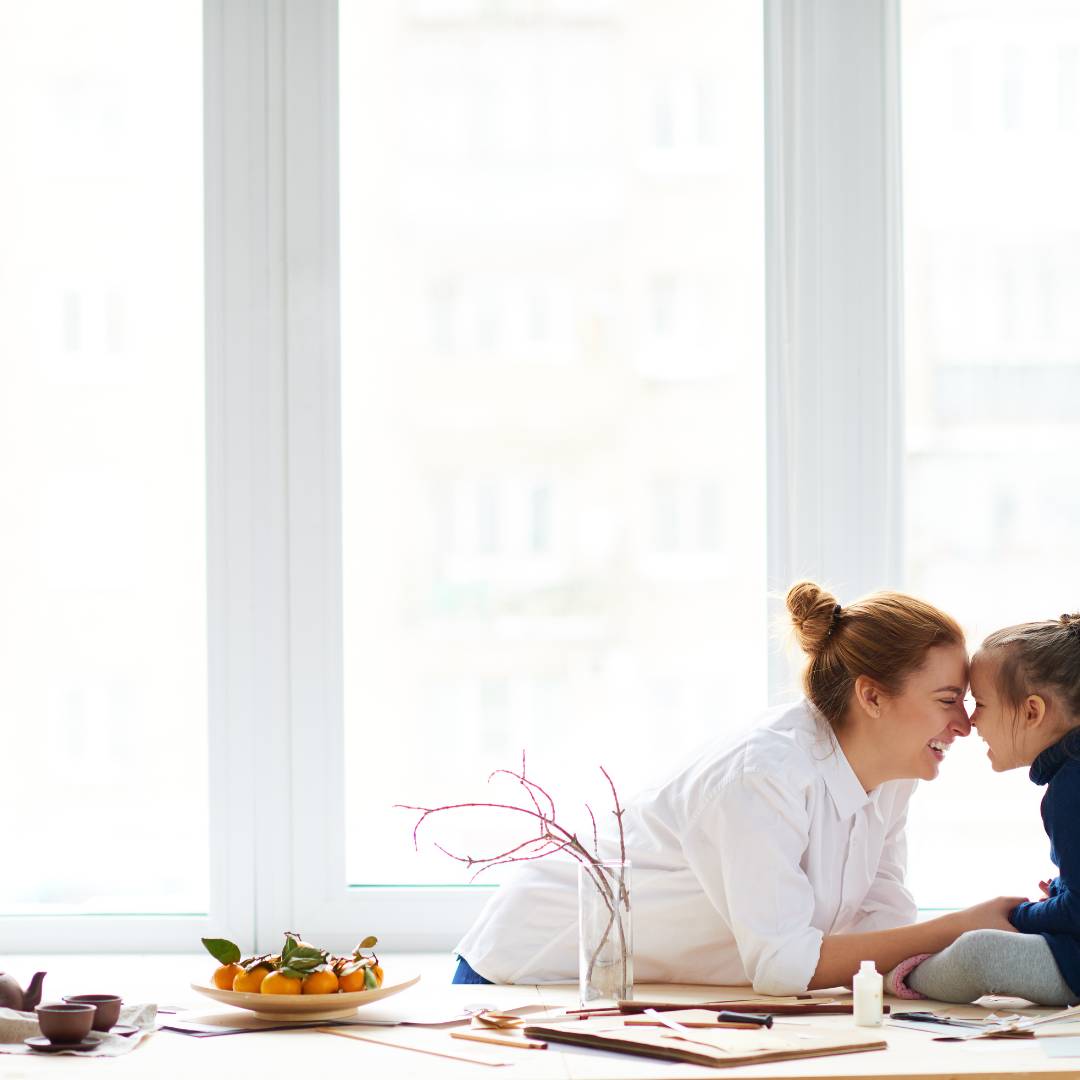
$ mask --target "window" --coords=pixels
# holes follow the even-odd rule
[[[697,3],[682,10],[568,3],[399,5],[342,3],[341,54],[345,760],[372,762],[348,793],[346,843],[348,880],[356,885],[462,882],[462,870],[428,845],[416,856],[409,840],[415,816],[390,808],[394,802],[439,802],[481,795],[488,771],[529,758],[530,769],[570,802],[597,792],[598,764],[608,767],[625,796],[673,765],[727,723],[720,687],[737,677],[746,701],[764,705],[766,692],[764,464],[763,152],[760,108],[720,110],[720,101],[761,102],[761,5]],[[654,176],[663,110],[669,110],[673,158]],[[414,347],[407,304],[423,296],[428,331]],[[731,173],[701,172],[702,156],[723,144]]]
[[[1056,616],[1079,605],[1075,553],[1080,545],[1080,497],[1075,484],[1075,448],[1080,432],[1075,406],[1080,385],[1080,324],[1074,299],[1080,280],[1077,250],[1079,157],[1071,140],[1061,140],[1058,123],[1072,122],[1080,60],[1080,12],[1059,3],[969,5],[909,0],[903,5],[907,403],[907,576],[909,587],[958,616],[974,647],[988,631],[1016,622]],[[974,735],[951,750],[940,782],[925,786],[912,806],[912,886],[921,904],[949,907],[1004,893],[1027,894],[1051,868],[1036,806],[1042,793],[1021,770],[999,776],[989,770],[981,741]],[[950,126],[940,103],[951,95],[971,124]]]
[[[0,185],[0,500],[5,510],[0,542],[0,701],[7,765],[0,795],[0,819],[19,826],[19,871],[0,880],[0,915],[200,913],[209,906],[203,320],[202,25],[200,4],[0,0],[0,118],[5,150]]]
[[[607,763],[626,795],[728,723],[743,720],[784,684],[760,600],[801,573],[821,576],[849,597],[901,576],[896,393],[896,128],[891,5],[616,4],[606,0],[341,0],[286,4],[177,0],[146,15],[137,4],[0,3],[0,108],[10,160],[0,179],[1,486],[9,512],[0,535],[0,703],[17,759],[48,763],[60,791],[42,795],[36,769],[4,787],[5,814],[43,805],[38,845],[64,814],[91,809],[145,854],[126,877],[87,858],[50,877],[44,862],[0,889],[1,925],[27,948],[191,948],[201,931],[273,948],[286,925],[345,948],[358,923],[399,948],[445,948],[484,898],[444,857],[413,857],[400,800],[457,797],[528,747],[533,769],[576,793]],[[1079,43],[1068,8],[1045,7],[1044,34],[1012,7],[907,6],[907,132],[908,576],[912,586],[977,621],[989,580],[1024,617],[1038,595],[1055,611],[1080,517],[1066,481],[1077,341],[1070,143],[1051,134],[1076,127]],[[954,776],[922,793],[915,886],[931,899],[940,876],[923,858],[961,794],[992,804],[952,761]],[[1017,206],[1035,162],[1044,200]],[[1017,850],[1042,851],[1041,837],[1002,832]],[[977,527],[956,531],[959,491]],[[1034,539],[1024,523],[1041,513],[1051,525]],[[1037,403],[1045,410],[1037,440],[1026,425]],[[977,853],[981,822],[961,825]]]

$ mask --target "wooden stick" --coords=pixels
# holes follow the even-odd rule
[[[719,1028],[763,1031],[762,1025],[754,1023],[712,1022],[682,1020],[681,1025],[688,1028],[703,1029],[710,1029]],[[661,1021],[656,1020],[634,1019],[624,1020],[624,1026],[664,1026]]]
[[[475,1031],[453,1031],[449,1034],[454,1038],[495,1045],[526,1049],[547,1049],[547,1043],[523,1038],[501,1037],[495,1035],[482,1034]]]
[[[495,1067],[512,1065],[512,1062],[481,1059],[440,1052],[410,1045],[362,1036],[355,1033],[340,1029],[328,1028],[315,1028],[310,1030],[382,1046],[401,1049],[446,1059],[460,1061],[468,1063]]]
[[[682,1002],[620,1001],[620,1012],[624,1015],[641,1013],[650,1008],[658,1012],[694,1009],[704,1009],[717,1012],[723,1011],[740,1013],[745,1012],[768,1014],[779,1016],[804,1015],[851,1014],[853,1010],[852,1003],[810,1001],[795,1003],[781,1003],[764,1000],[747,1002]],[[888,1015],[891,1006],[885,1005],[882,1012]],[[606,1015],[595,1011],[592,1015]]]

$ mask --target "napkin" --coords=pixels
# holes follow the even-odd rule
[[[122,1007],[118,1023],[137,1027],[139,1031],[129,1036],[114,1035],[103,1032],[93,1032],[94,1036],[100,1038],[98,1043],[93,1049],[77,1051],[67,1050],[55,1051],[54,1054],[85,1057],[94,1056],[119,1056],[129,1053],[155,1030],[157,1008],[155,1004],[140,1004]],[[35,1013],[0,1008],[0,1053],[13,1054],[32,1054],[37,1053],[24,1043],[23,1039],[42,1035]]]

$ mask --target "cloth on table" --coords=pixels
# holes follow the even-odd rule
[[[118,1023],[137,1027],[138,1031],[128,1037],[99,1031],[91,1034],[99,1040],[96,1046],[87,1050],[55,1050],[48,1053],[84,1056],[120,1056],[130,1052],[156,1030],[157,1004],[139,1004],[122,1007]],[[41,1030],[35,1013],[0,1008],[0,1053],[13,1054],[39,1054],[24,1043],[25,1038],[41,1036]]]

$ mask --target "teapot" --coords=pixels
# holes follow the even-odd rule
[[[33,975],[29,985],[25,993],[11,974],[0,973],[0,1006],[18,1011],[32,1012],[40,1001],[42,983],[46,973],[41,971]]]

